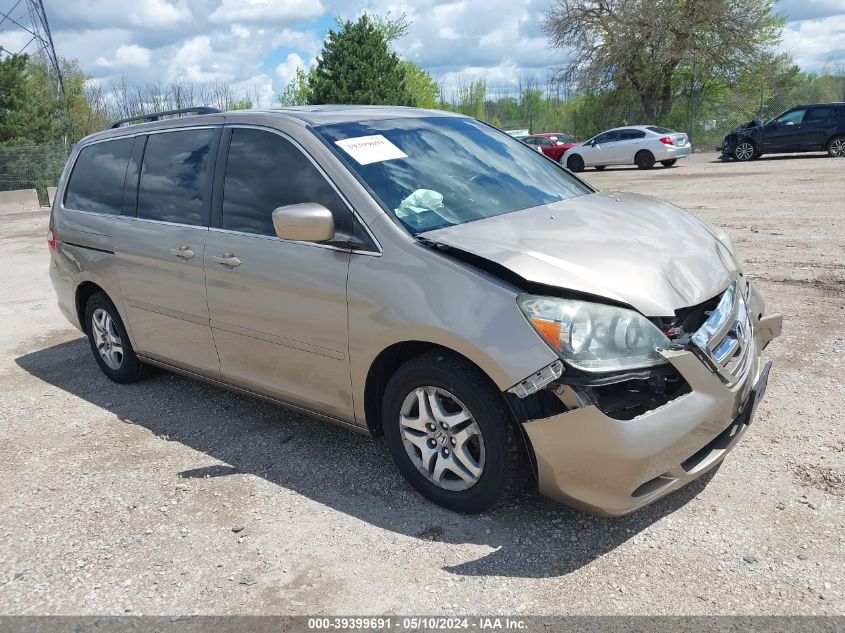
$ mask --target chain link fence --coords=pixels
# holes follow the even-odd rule
[[[12,147],[0,147],[0,191],[6,191],[24,189],[33,189],[37,191],[40,205],[48,205],[47,187],[56,186],[71,150],[71,144],[59,143],[55,144],[32,145]]]

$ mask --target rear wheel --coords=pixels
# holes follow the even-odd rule
[[[585,166],[584,161],[582,157],[578,155],[572,155],[567,160],[567,167],[570,171],[575,173],[583,171]]]
[[[656,161],[654,155],[650,151],[646,150],[640,150],[635,156],[635,163],[638,168],[644,170],[651,169],[654,165]]]
[[[148,373],[149,367],[141,362],[134,352],[119,314],[110,299],[103,292],[96,292],[88,299],[85,312],[85,322],[89,343],[95,359],[103,373],[111,380],[118,383],[130,383],[139,380]]]
[[[665,167],[670,167],[674,166],[677,162],[677,159],[668,159],[670,160],[665,160],[661,161],[661,164]]]
[[[415,489],[434,503],[455,511],[469,513],[481,512],[514,495],[523,481],[525,454],[518,431],[501,395],[484,375],[464,359],[444,353],[428,353],[411,360],[399,368],[387,385],[383,402],[383,428],[392,457],[398,469]]]
[[[845,136],[837,136],[830,140],[827,147],[828,154],[832,157],[845,157]]]
[[[739,161],[747,161],[754,158],[757,152],[753,142],[746,140],[740,142],[734,147],[733,154],[734,158]]]

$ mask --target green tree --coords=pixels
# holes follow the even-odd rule
[[[26,114],[31,105],[28,92],[27,77],[27,68],[28,56],[13,54],[0,61],[0,145],[9,145],[27,141],[28,131],[28,124]]]
[[[411,105],[422,108],[437,108],[439,103],[439,87],[428,72],[415,63],[403,60],[400,64],[404,71],[405,77],[405,89],[408,94]]]
[[[244,98],[239,100],[232,103],[229,109],[232,110],[244,110],[251,109],[253,106],[252,102],[246,98]]]
[[[646,120],[659,120],[670,112],[679,90],[678,73],[684,72],[686,83],[703,83],[714,77],[734,78],[779,40],[783,20],[774,14],[776,0],[556,0],[544,16],[543,27],[552,45],[567,51],[571,57],[560,74],[587,89],[614,89],[631,87],[639,100]]]
[[[305,72],[303,69],[297,67],[295,75],[285,88],[282,94],[278,97],[280,104],[284,107],[307,105],[309,103],[310,87],[310,74]]]
[[[364,14],[355,23],[348,21],[336,30],[329,30],[318,63],[308,83],[308,102],[312,104],[340,103],[349,104],[378,104],[413,105],[405,86],[405,71],[397,55],[391,51],[387,41],[368,15]]]

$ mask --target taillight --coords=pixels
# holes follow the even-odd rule
[[[48,249],[51,254],[56,251],[56,241],[55,236],[51,228],[48,232],[47,241]]]
[[[671,137],[666,136],[659,139],[661,143],[668,145],[674,145],[673,141],[672,141]]]

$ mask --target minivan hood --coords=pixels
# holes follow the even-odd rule
[[[424,239],[467,252],[505,267],[527,281],[600,296],[630,305],[647,316],[672,316],[677,309],[698,304],[719,294],[735,279],[738,271],[732,255],[716,237],[715,231],[691,214],[665,202],[638,194],[604,192],[581,196],[550,204],[426,232],[419,235]]]

